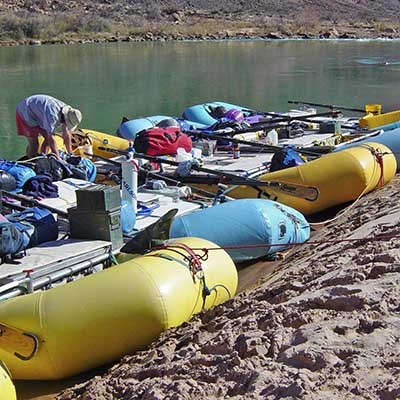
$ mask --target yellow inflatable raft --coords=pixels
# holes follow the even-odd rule
[[[315,213],[333,206],[357,199],[360,195],[365,194],[390,181],[396,173],[396,159],[390,150],[384,145],[376,143],[368,143],[364,145],[355,147],[338,152],[327,154],[322,157],[299,166],[260,175],[257,179],[261,181],[275,181],[302,185],[316,189],[316,196],[311,200],[292,194],[297,192],[295,184],[291,193],[289,184],[287,192],[270,187],[262,188],[263,192],[256,188],[248,186],[240,186],[229,192],[228,196],[236,198],[247,198],[262,197],[272,199],[292,207],[307,215]],[[202,185],[202,187],[211,190],[206,186]],[[303,192],[300,187],[299,193]]]
[[[5,365],[0,361],[0,399],[3,400],[16,400],[16,393],[15,388],[12,382],[10,374],[7,369]]]
[[[64,378],[118,359],[125,355],[145,348],[163,331],[189,320],[194,314],[223,302],[234,295],[237,287],[237,273],[234,263],[224,250],[213,250],[208,253],[201,249],[217,246],[208,241],[195,238],[169,240],[167,247],[136,258],[126,255],[120,257],[121,264],[65,285],[8,300],[0,305],[0,321],[8,327],[25,332],[27,344],[23,354],[22,347],[16,352],[6,346],[0,346],[0,359],[4,360],[15,379],[43,380]],[[37,341],[36,347],[33,338]]]
[[[109,148],[118,151],[126,151],[129,147],[129,141],[125,139],[105,133],[93,130],[85,129],[81,129],[72,133],[72,147],[75,154],[83,156],[87,156],[83,153],[87,152],[86,145],[91,145],[91,151],[96,155],[107,158],[115,157],[118,154],[99,148]],[[55,138],[58,150],[65,150],[63,139],[60,135],[56,135]],[[43,142],[43,137],[39,136],[39,144]]]
[[[389,124],[400,121],[400,110],[396,110],[391,112],[375,115],[371,113],[359,119],[359,127],[364,128],[372,129]]]
[[[129,147],[129,141],[125,139],[105,133],[97,131],[85,129],[80,130],[84,133],[89,140],[93,148],[93,154],[108,158],[115,157],[117,154],[99,148],[110,148],[114,150],[126,151]]]

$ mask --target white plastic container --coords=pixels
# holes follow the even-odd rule
[[[192,157],[196,159],[201,159],[202,155],[202,150],[199,148],[193,148],[191,152]]]
[[[75,154],[77,154],[82,157],[89,157],[93,155],[93,148],[91,144],[86,144],[78,147],[77,146],[77,150],[75,150]]]
[[[136,166],[131,158],[121,161],[122,167],[122,200],[125,201],[131,205],[134,212],[136,215],[137,209],[137,203],[138,181],[138,170]]]
[[[278,145],[278,134],[276,130],[274,129],[273,129],[267,133],[267,142],[272,145]]]
[[[178,148],[175,160],[178,162],[180,162],[190,160],[193,158],[191,153],[187,153],[184,148]]]

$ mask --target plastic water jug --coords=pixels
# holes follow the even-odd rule
[[[177,162],[187,161],[192,159],[193,158],[191,153],[187,153],[184,148],[178,148],[177,151],[176,158],[175,158]]]
[[[135,211],[133,207],[128,201],[124,200],[123,200],[121,204],[121,222],[122,232],[125,234],[132,232],[134,228],[136,220],[136,215]]]
[[[273,129],[267,133],[267,142],[268,142],[272,145],[278,145],[278,134],[276,130],[274,129]]]

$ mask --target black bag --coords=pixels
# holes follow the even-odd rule
[[[35,171],[37,175],[48,175],[52,177],[53,182],[59,181],[66,178],[70,176],[69,172],[58,159],[56,159],[54,155],[48,155],[42,154],[28,160],[24,160],[19,164],[25,164],[30,167]]]
[[[1,263],[5,261],[7,257],[15,258],[23,254],[24,248],[24,244],[22,235],[16,227],[10,222],[0,222],[0,253]]]

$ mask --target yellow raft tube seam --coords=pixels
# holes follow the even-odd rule
[[[32,379],[43,380],[64,378],[107,363],[146,347],[163,331],[187,321],[196,313],[202,310],[203,303],[202,290],[204,281],[182,265],[189,253],[182,249],[171,249],[167,248],[151,252],[152,256],[144,256],[128,259],[129,256],[120,257],[121,264],[78,280],[46,291],[33,293],[8,300],[0,304],[0,321],[10,326],[36,335],[39,340],[39,347],[36,355],[29,360],[24,361],[14,356],[12,352],[0,347],[0,359],[4,360],[15,379]],[[209,252],[207,260],[202,261],[202,269],[207,287],[214,288],[212,295],[205,298],[205,308],[221,303],[235,294],[238,279],[235,264],[223,249]],[[191,238],[170,240],[170,245],[183,243],[191,248],[205,249],[216,245],[204,239]],[[195,250],[200,256],[203,251]]]

